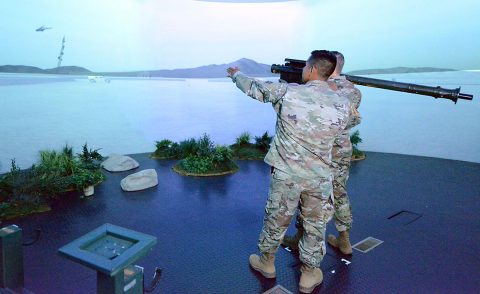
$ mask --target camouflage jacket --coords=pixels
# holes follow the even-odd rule
[[[238,71],[232,78],[238,88],[251,97],[265,103],[271,102],[277,114],[276,131],[268,153],[265,158],[265,162],[289,174],[307,179],[317,179],[322,178],[326,179],[325,193],[331,195],[331,182],[332,175],[330,169],[332,148],[335,137],[343,131],[347,123],[351,106],[349,100],[336,94],[329,86],[327,82],[321,81],[311,81],[304,85],[266,82],[248,77]]]
[[[333,81],[337,88],[337,93],[341,96],[346,97],[352,103],[354,107],[351,112],[349,120],[346,127],[346,131],[361,123],[361,116],[357,109],[359,108],[362,96],[360,91],[349,81],[343,76],[338,76],[333,78],[329,79],[329,81]]]

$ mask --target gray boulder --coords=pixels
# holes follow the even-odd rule
[[[115,154],[111,154],[101,165],[102,167],[108,171],[112,172],[116,172],[127,171],[138,167],[139,163],[131,157],[122,155]]]
[[[130,175],[121,180],[121,188],[125,191],[137,191],[146,189],[158,185],[158,177],[156,171],[153,169],[147,169]]]

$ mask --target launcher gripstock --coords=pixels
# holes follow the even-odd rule
[[[458,99],[471,100],[473,99],[473,95],[460,93],[460,87],[456,89],[446,89],[439,86],[435,87],[399,82],[349,75],[344,75],[346,79],[355,84],[365,86],[386,89],[395,91],[406,92],[415,94],[431,96],[435,98],[443,98],[451,100],[456,103]],[[271,67],[271,73],[280,73],[280,79],[290,83],[295,83],[302,84],[302,69],[306,63],[304,60],[291,59],[287,58],[284,65],[273,64]]]

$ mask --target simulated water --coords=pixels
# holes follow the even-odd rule
[[[178,141],[207,134],[218,144],[232,144],[241,132],[248,132],[253,136],[261,136],[265,131],[274,134],[275,114],[270,105],[258,102],[244,95],[227,79],[182,79],[112,78],[110,83],[101,82],[93,83],[82,76],[72,76],[0,74],[0,172],[9,171],[11,158],[22,168],[27,168],[38,160],[38,151],[48,149],[59,149],[66,144],[72,145],[77,153],[86,141],[91,148],[101,148],[100,152],[105,156],[112,153],[125,154],[151,152],[155,150],[155,141],[163,139]],[[461,86],[462,92],[475,95],[473,101],[458,101],[457,105],[448,100],[365,87],[360,87],[363,97],[360,111],[364,119],[358,128],[363,141],[359,146],[361,150],[417,155],[480,162],[480,114],[480,71],[460,71],[456,72],[422,73],[371,76],[376,78],[451,88]]]

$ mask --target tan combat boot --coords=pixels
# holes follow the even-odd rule
[[[293,236],[285,236],[282,242],[282,246],[287,247],[295,251],[298,251],[298,244],[303,235],[303,230],[297,230],[296,234]]]
[[[352,254],[352,247],[349,238],[349,232],[347,231],[341,231],[343,232],[339,232],[339,237],[337,238],[333,235],[329,235],[327,239],[328,243],[332,246],[339,249],[343,254],[350,255]]]
[[[299,288],[300,292],[305,293],[311,293],[315,288],[316,287],[322,283],[323,279],[323,274],[320,268],[316,268],[310,267],[306,265],[302,265],[301,270],[301,275],[299,284]]]
[[[275,259],[275,255],[273,254],[266,253],[260,256],[255,254],[250,255],[249,260],[250,266],[255,270],[259,272],[266,278],[275,278],[276,276],[276,272],[274,263]]]

